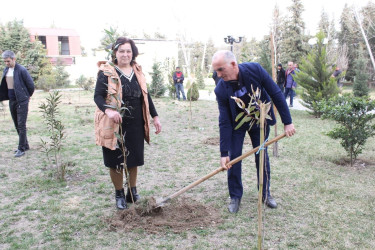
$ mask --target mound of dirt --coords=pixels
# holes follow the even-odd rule
[[[141,229],[150,233],[163,233],[167,231],[171,231],[177,233],[183,232],[190,229],[197,228],[205,228],[218,225],[221,221],[220,213],[212,207],[208,207],[196,201],[183,199],[175,200],[156,209],[155,208],[156,203],[154,198],[142,204],[137,204],[130,207],[129,209],[116,212],[113,217],[107,219],[110,230],[121,231],[121,230],[126,231],[137,229]]]

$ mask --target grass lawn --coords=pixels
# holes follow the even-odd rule
[[[101,148],[95,145],[93,122],[95,108],[92,92],[63,92],[61,109],[62,119],[66,129],[66,138],[62,153],[64,162],[70,162],[64,182],[56,181],[54,169],[49,166],[45,156],[40,150],[40,138],[46,138],[47,132],[37,106],[48,96],[42,92],[35,93],[31,101],[28,122],[28,137],[31,149],[20,159],[13,158],[13,152],[16,148],[18,138],[5,101],[6,110],[0,113],[0,249],[27,249],[31,248],[46,249],[255,249],[257,245],[257,195],[254,157],[251,156],[243,161],[243,176],[244,192],[240,212],[234,215],[228,213],[226,206],[228,201],[226,174],[220,173],[179,197],[188,201],[192,199],[220,213],[222,221],[214,227],[196,228],[180,233],[167,232],[151,234],[138,229],[126,231],[111,231],[106,220],[115,215],[114,190],[107,170],[103,165]],[[269,249],[375,249],[375,138],[370,138],[357,163],[351,168],[345,152],[338,142],[323,134],[335,126],[332,121],[316,119],[303,111],[291,110],[297,133],[294,137],[281,140],[278,144],[280,157],[272,157],[272,145],[269,150],[272,172],[271,191],[279,206],[276,210],[265,209],[264,235],[264,248]],[[166,197],[219,167],[218,122],[218,112],[216,101],[199,101],[192,103],[193,118],[189,119],[189,102],[177,102],[166,97],[154,100],[164,130],[160,135],[151,134],[151,145],[145,145],[145,165],[140,168],[137,187],[141,197]],[[244,151],[251,150],[250,140],[246,137]],[[278,124],[279,134],[282,127]]]

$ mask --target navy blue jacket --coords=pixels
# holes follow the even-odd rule
[[[258,87],[261,91],[261,101],[267,103],[271,101],[271,99],[276,106],[281,117],[282,122],[286,125],[292,124],[292,119],[284,95],[276,84],[265,70],[257,63],[243,63],[238,65],[240,77],[247,90],[248,93],[251,93],[251,84],[255,92]],[[230,147],[232,138],[232,132],[235,127],[235,119],[237,114],[235,101],[230,97],[235,95],[234,94],[232,86],[227,82],[222,79],[220,79],[215,89],[215,92],[218,104],[219,110],[220,145],[220,151],[225,154],[226,152],[230,151]],[[272,108],[269,114],[273,120],[267,120],[267,124],[273,125],[277,122]]]
[[[34,92],[35,86],[34,88],[34,83],[30,75],[26,69],[26,68],[21,65],[16,63],[14,69],[13,78],[14,76],[14,88],[16,99],[19,104],[23,102],[28,101]],[[3,72],[0,88],[0,101],[7,100],[9,100],[7,83],[6,82],[6,75],[9,69],[10,68],[6,67]]]

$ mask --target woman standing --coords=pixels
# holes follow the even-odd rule
[[[137,192],[136,186],[138,166],[144,165],[144,139],[148,144],[150,139],[149,132],[149,114],[153,118],[153,122],[156,129],[156,134],[161,133],[161,125],[155,107],[147,90],[146,81],[141,68],[134,59],[138,56],[138,50],[133,40],[120,36],[112,47],[112,63],[104,62],[98,62],[99,69],[94,98],[97,108],[95,115],[95,124],[96,144],[102,146],[104,165],[109,168],[110,176],[115,188],[116,205],[118,209],[127,209],[127,202],[135,202],[141,198]],[[120,129],[119,125],[125,138],[126,156],[126,167],[129,172],[128,189],[125,197],[123,185],[124,166],[124,155],[114,132],[119,133]],[[123,116],[116,110],[107,106],[116,106],[118,111],[122,106],[127,108]]]

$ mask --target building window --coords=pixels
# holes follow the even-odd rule
[[[69,42],[69,37],[67,36],[60,36],[58,37],[59,47],[59,54],[62,55],[70,55]]]
[[[43,46],[46,50],[47,45],[46,47],[46,36],[36,36],[36,40],[40,41],[43,45]]]

